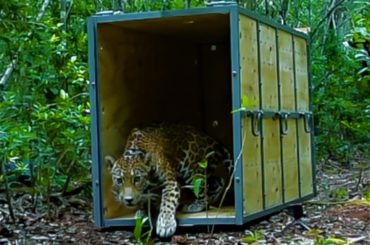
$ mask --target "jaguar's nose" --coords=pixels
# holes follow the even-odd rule
[[[132,205],[133,199],[133,197],[125,197],[124,199],[127,205]]]

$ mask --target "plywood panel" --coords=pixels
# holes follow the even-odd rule
[[[280,89],[281,96],[280,101],[281,102],[280,106],[282,111],[290,112],[295,110],[296,106],[295,105],[294,76],[293,54],[293,38],[292,34],[279,30],[278,34],[279,38],[279,70],[281,86]],[[298,171],[297,140],[297,131],[296,120],[288,119],[288,134],[282,137],[284,178],[284,190],[285,203],[299,198],[299,180],[298,182],[299,175]]]
[[[278,31],[279,39],[279,70],[281,86],[281,99],[280,97],[281,103],[281,110],[286,111],[295,111],[295,105],[294,82],[294,71],[293,60],[292,35],[284,31]]]
[[[261,162],[261,142],[259,137],[252,135],[251,130],[251,122],[250,118],[243,119],[243,128],[245,140],[244,139],[243,154],[243,177],[244,211],[248,214],[254,213],[263,210],[263,196]]]
[[[251,129],[251,118],[244,118],[242,123],[243,129],[244,144],[243,147],[243,182],[244,212],[247,214],[255,213],[263,210],[263,196],[262,183],[261,160],[261,142],[260,137],[253,136]],[[259,96],[258,59],[257,56],[257,42],[256,21],[253,20],[244,16],[240,16],[240,53],[241,75],[241,96],[247,96],[252,103],[248,109],[258,109],[260,101]]]
[[[277,70],[277,62],[276,57],[277,53],[276,48],[276,36],[275,29],[267,25],[261,24],[260,27],[260,48],[261,70],[262,94],[262,106],[264,110],[278,110],[278,93]]]
[[[263,122],[263,127],[264,141],[263,145],[264,151],[264,177],[266,193],[266,206],[267,208],[275,206],[282,203],[282,183],[280,149],[280,133],[279,120],[270,118],[265,118]]]
[[[132,30],[140,30],[147,33],[158,34],[168,37],[172,39],[175,38],[179,40],[194,41],[198,43],[219,43],[229,39],[229,14],[224,14],[217,13],[213,14],[192,15],[184,16],[177,16],[148,19],[120,22],[115,23],[117,26]]]
[[[244,16],[240,16],[240,48],[241,80],[241,90],[242,96],[247,96],[252,103],[248,109],[259,109],[260,100],[259,96],[259,92],[258,61],[257,32],[256,21],[253,20]]]
[[[231,151],[233,147],[232,140],[233,140],[232,133],[232,121],[231,119],[232,115],[230,111],[232,107],[231,102],[231,69],[230,46],[228,42],[222,43],[203,45],[200,47],[201,51],[201,56],[198,62],[201,62],[200,66],[201,80],[203,85],[202,89],[203,93],[202,99],[204,100],[204,107],[202,113],[204,126],[202,125],[206,132],[211,135],[216,139],[224,143],[228,148]]]
[[[284,179],[285,199],[285,203],[299,198],[299,184],[298,179],[299,175],[298,173],[297,140],[297,128],[295,119],[288,119],[288,130],[287,135],[283,136],[282,140],[283,154],[284,164],[283,162],[284,172]]]
[[[307,46],[306,41],[302,38],[298,37],[294,37],[295,57],[296,78],[297,100],[297,111],[307,112],[310,110],[309,103],[310,100],[309,95],[309,86],[307,60]],[[310,133],[305,132],[304,125],[304,121],[302,117],[298,122],[299,146],[300,167],[301,175],[301,191],[302,197],[313,193],[312,165],[311,144],[311,137]]]
[[[263,123],[263,132],[264,136],[263,147],[264,157],[263,161],[264,167],[265,197],[266,208],[272,207],[282,203],[282,179],[281,175],[280,136],[280,132],[279,121],[271,118],[264,118]],[[262,94],[262,109],[265,110],[277,111],[279,108],[278,97],[277,58],[276,35],[275,29],[262,23],[260,26],[260,51]]]
[[[298,111],[309,111],[309,87],[308,78],[307,55],[307,45],[305,39],[298,37],[294,37],[295,66],[296,78],[297,100],[297,106]]]
[[[305,132],[304,125],[304,120],[300,119],[298,124],[299,142],[299,154],[300,160],[301,182],[301,193],[302,197],[306,196],[313,193],[313,177],[312,166],[311,143],[311,136],[309,133]]]

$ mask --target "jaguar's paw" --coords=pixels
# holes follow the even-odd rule
[[[169,237],[173,235],[175,233],[177,225],[175,217],[173,214],[165,213],[160,213],[157,220],[156,231],[157,235],[158,235],[161,237]]]

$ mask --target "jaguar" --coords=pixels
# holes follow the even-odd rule
[[[233,168],[233,163],[229,152],[221,143],[202,131],[190,125],[163,123],[132,129],[129,134],[122,155],[116,159],[109,155],[104,158],[108,162],[112,178],[112,187],[116,200],[128,207],[142,207],[148,200],[148,194],[151,190],[159,188],[159,211],[156,222],[156,234],[161,237],[171,237],[175,232],[177,227],[176,216],[180,201],[181,190],[193,185],[194,175],[199,174],[207,179],[201,189],[199,195],[193,195],[188,202],[181,207],[181,211],[191,213],[207,210],[207,205],[218,205],[229,181]],[[207,162],[206,170],[198,166],[200,162]]]

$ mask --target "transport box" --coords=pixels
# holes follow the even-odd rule
[[[88,22],[90,83],[92,114],[92,135],[94,214],[96,225],[100,227],[121,226],[131,226],[135,224],[134,211],[115,202],[111,189],[111,178],[105,166],[104,155],[119,156],[122,152],[128,132],[135,126],[156,121],[179,122],[193,125],[203,130],[229,148],[235,161],[234,192],[234,205],[192,214],[177,213],[179,226],[214,224],[234,224],[241,225],[249,221],[280,210],[291,204],[301,202],[314,196],[315,190],[313,147],[313,125],[308,41],[306,35],[234,5],[173,11],[91,16]]]

